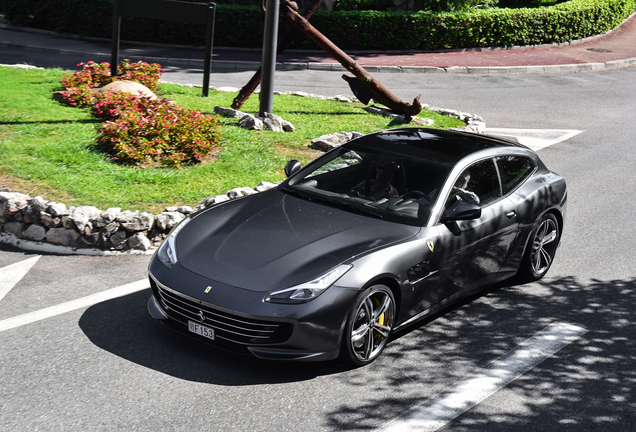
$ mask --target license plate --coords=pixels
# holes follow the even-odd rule
[[[197,334],[212,340],[216,339],[215,338],[215,333],[214,329],[200,324],[192,321],[188,321],[188,325],[189,331]]]

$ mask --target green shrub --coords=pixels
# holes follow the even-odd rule
[[[112,118],[103,123],[97,143],[118,162],[137,165],[159,163],[166,166],[178,166],[200,162],[215,149],[220,140],[217,118],[158,100],[154,100],[125,93],[106,91],[95,106],[93,112],[100,117]]]
[[[81,107],[91,105],[95,96],[93,89],[109,84],[115,80],[110,74],[110,63],[97,63],[91,61],[77,65],[82,66],[82,70],[69,74],[65,74],[60,82],[66,90],[62,97],[72,106],[77,106]],[[158,86],[159,80],[163,70],[158,63],[150,64],[143,62],[130,63],[130,60],[126,59],[118,65],[118,75],[117,79],[124,80],[135,81],[140,83],[147,87],[152,91],[156,91]]]
[[[127,164],[144,165],[160,164],[167,166],[179,166],[201,162],[205,157],[214,151],[220,140],[220,136],[217,130],[219,123],[217,118],[167,102],[125,93],[108,91],[101,94],[93,91],[95,87],[100,87],[114,81],[110,74],[110,63],[95,63],[90,61],[78,64],[84,69],[69,75],[64,75],[61,81],[66,90],[63,96],[71,106],[90,107],[94,115],[106,120],[102,125],[98,143],[106,152],[112,155],[114,161]],[[118,66],[118,79],[134,81],[141,83],[150,89],[156,91],[162,70],[159,64],[150,64],[143,62],[131,63],[127,59]]]
[[[340,11],[363,10],[388,11],[422,11],[449,12],[466,11],[471,9],[493,7],[497,6],[498,0],[336,0],[334,3],[334,10]],[[519,0],[517,1],[524,2],[529,0]]]
[[[572,0],[554,6],[516,9],[472,9],[455,13],[430,11],[406,12],[359,10],[329,12],[317,11],[310,20],[314,26],[343,50],[427,50],[470,47],[530,45],[570,41],[604,33],[614,28],[636,10],[636,0]],[[111,34],[112,0],[4,0],[7,18],[14,24],[31,26],[60,32],[109,38]],[[217,5],[214,42],[218,46],[262,48],[263,16],[259,7],[222,4]],[[123,19],[121,33],[122,39],[204,46],[204,27],[195,25],[142,19]],[[316,45],[302,34],[293,41],[292,48],[317,49]],[[441,0],[440,4],[452,5],[462,0]],[[290,26],[281,25],[280,34],[284,34]],[[381,3],[385,0],[349,0],[363,2],[372,1]],[[437,0],[415,0],[422,2]]]

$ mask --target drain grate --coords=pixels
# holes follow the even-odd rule
[[[607,49],[599,48],[589,48],[586,50],[599,53],[612,53],[612,51]]]

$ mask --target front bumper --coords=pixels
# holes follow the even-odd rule
[[[359,291],[332,286],[312,301],[301,304],[278,304],[263,302],[265,292],[251,291],[225,285],[208,279],[187,270],[178,264],[169,270],[153,258],[148,271],[153,294],[148,303],[148,309],[152,317],[159,320],[171,329],[222,349],[243,354],[251,354],[262,359],[315,361],[330,360],[338,357],[345,321]],[[188,321],[193,321],[214,329],[216,339],[212,340],[188,331]]]

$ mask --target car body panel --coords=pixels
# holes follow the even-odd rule
[[[275,189],[251,197],[228,202],[202,212],[180,232],[177,247],[181,265],[190,271],[215,281],[244,289],[262,292],[295,285],[310,280],[343,262],[362,253],[368,253],[414,235],[420,228],[371,218],[292,196]]]
[[[412,128],[400,128],[367,135],[330,152],[295,172],[276,189],[212,206],[193,215],[175,237],[177,264],[164,264],[156,253],[148,267],[153,293],[148,306],[152,316],[175,330],[225,349],[249,353],[265,359],[326,360],[338,357],[353,305],[371,286],[386,285],[397,302],[394,329],[401,329],[493,283],[514,275],[519,270],[535,226],[548,211],[556,216],[562,230],[567,202],[565,179],[547,169],[536,153],[524,146],[499,139],[463,133]],[[300,286],[346,264],[345,273],[310,300],[285,303],[267,297],[273,291]],[[467,220],[449,218],[454,204],[468,199],[459,184],[462,178],[477,201],[469,207],[478,211]],[[389,165],[393,187],[385,190],[387,197],[370,197],[369,180],[378,181]],[[217,339],[213,341],[188,332],[188,319],[215,328]],[[361,178],[367,188],[355,186]]]

